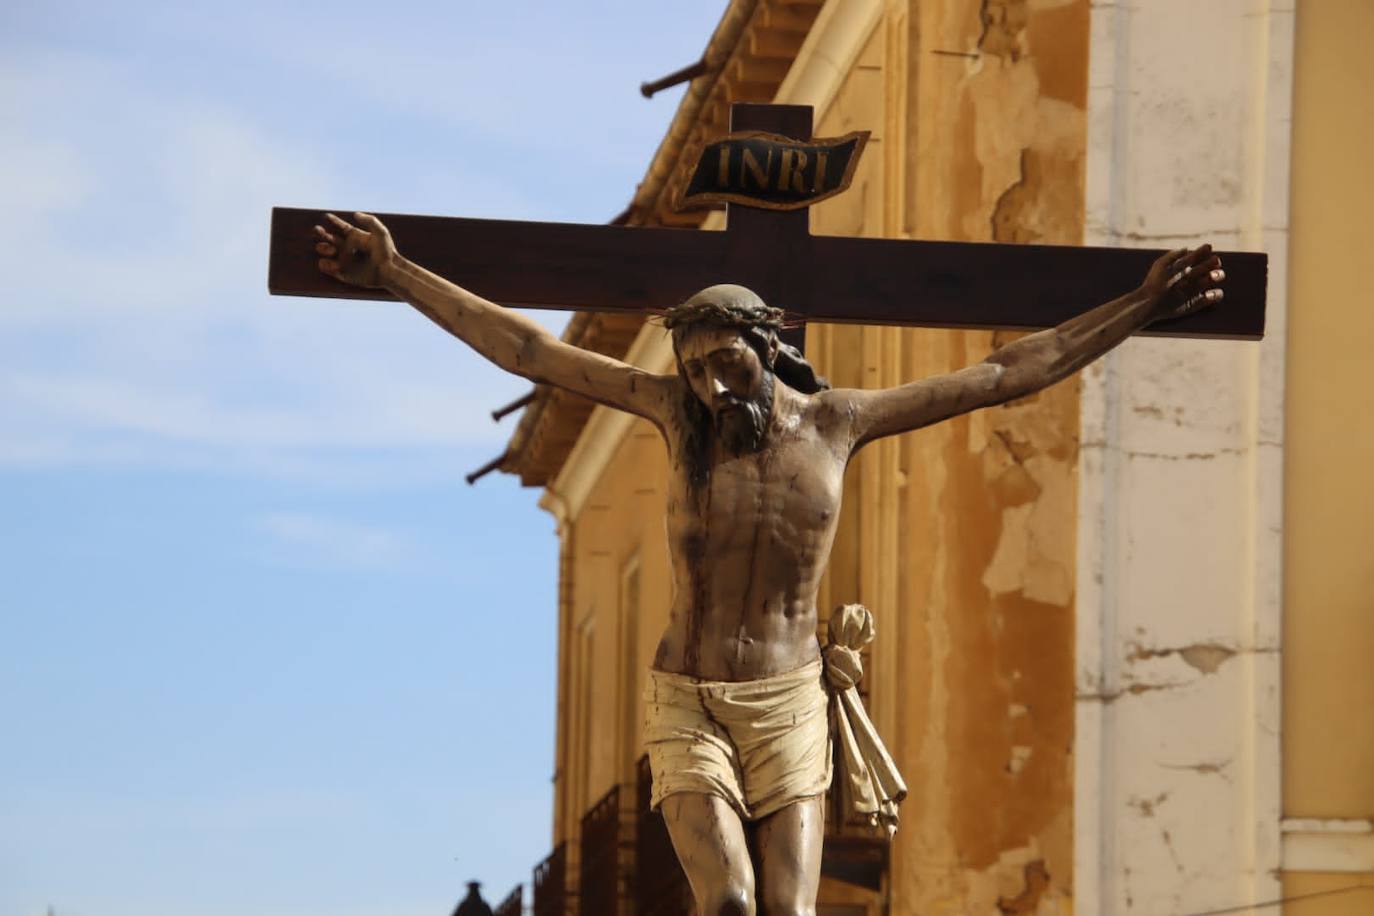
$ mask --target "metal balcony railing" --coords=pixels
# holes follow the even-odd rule
[[[533,916],[572,916],[573,910],[567,887],[567,843],[560,843],[545,860],[536,865],[533,876]]]
[[[633,812],[629,810],[627,794],[617,785],[604,795],[582,818],[579,878],[579,916],[629,916],[630,887],[633,881]]]
[[[498,904],[492,910],[493,916],[523,916],[523,885],[517,884],[509,894]]]

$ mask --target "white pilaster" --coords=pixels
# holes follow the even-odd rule
[[[1293,0],[1150,0],[1136,3],[1094,2],[1092,12],[1085,243],[1164,248],[1212,242],[1219,249],[1265,250],[1270,258],[1267,335],[1263,343],[1134,339],[1084,373],[1080,463],[1075,831],[1075,910],[1084,913],[1180,913],[1277,898],[1280,860],[1279,701],[1282,409]]]

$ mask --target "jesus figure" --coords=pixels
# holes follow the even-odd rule
[[[814,914],[820,875],[825,793],[832,779],[832,738],[872,822],[891,829],[904,787],[868,724],[845,718],[863,711],[849,689],[858,676],[856,642],[871,637],[871,620],[853,604],[831,621],[832,647],[818,645],[816,596],[837,528],[845,467],[863,445],[974,410],[1025,397],[1074,373],[1155,320],[1180,315],[1221,300],[1224,273],[1210,246],[1171,251],[1155,261],[1139,287],[1057,326],[1013,341],[975,366],[881,390],[831,388],[795,349],[779,341],[784,314],[741,286],[713,285],[666,312],[678,373],[662,376],[564,343],[536,322],[467,291],[401,257],[383,223],[359,212],[356,226],[332,214],[316,229],[320,271],[356,286],[387,289],[501,368],[533,381],[553,385],[649,420],[663,436],[670,460],[667,519],[674,591],[668,625],[655,654],[646,693],[645,739],[654,778],[653,805],[660,807],[701,914]],[[757,875],[746,838],[753,832],[758,852]]]

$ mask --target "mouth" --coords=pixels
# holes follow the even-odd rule
[[[717,418],[740,412],[745,411],[748,405],[742,402],[734,401],[719,404],[715,409],[715,414]]]

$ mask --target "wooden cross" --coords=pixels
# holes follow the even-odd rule
[[[807,321],[995,329],[1047,328],[1137,287],[1160,250],[878,239],[810,235],[807,209],[777,210],[728,203],[726,231],[570,224],[379,214],[407,258],[491,301],[517,307],[636,312],[675,305],[698,290],[717,283],[737,283],[753,289],[768,303]],[[1264,253],[1220,252],[1227,275],[1224,304],[1152,325],[1144,332],[1174,336],[1258,339],[1263,335],[1267,258]],[[388,292],[348,286],[319,272],[312,227],[323,220],[321,210],[273,209],[268,289],[274,294],[373,299],[393,298]],[[736,103],[731,110],[731,131],[764,131],[803,141],[811,138],[812,108],[805,106]],[[799,328],[788,336],[800,343]]]

